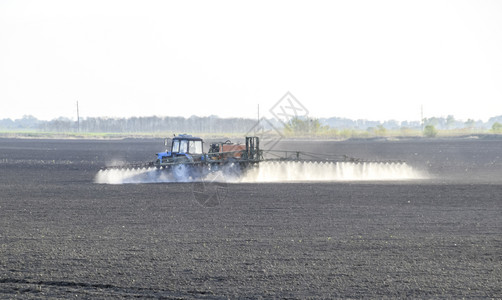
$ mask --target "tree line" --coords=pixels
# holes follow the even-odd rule
[[[0,120],[0,128],[15,130],[29,129],[46,132],[99,132],[122,133],[161,132],[175,132],[180,133],[184,132],[197,133],[230,133],[245,132],[254,126],[257,121],[256,120],[240,118],[221,118],[213,116],[205,117],[201,117],[193,116],[189,118],[179,117],[160,117],[156,116],[146,117],[115,118],[99,117],[90,117],[82,119],[78,122],[74,120],[62,117],[49,121],[39,120],[32,116],[25,116],[21,119],[14,120],[8,119]]]
[[[89,117],[82,119],[78,122],[68,118],[62,117],[48,121],[38,119],[29,115],[16,120],[6,119],[0,120],[0,129],[7,130],[30,130],[46,132],[91,132],[130,133],[166,132],[185,133],[245,133],[253,129],[257,125],[257,120],[242,118],[221,118],[217,116],[210,116],[206,117],[192,116],[188,118],[180,117],[161,117],[157,116],[120,118],[96,117]],[[466,121],[458,120],[451,115],[446,117],[436,117],[426,118],[421,121],[406,121],[400,122],[393,120],[384,121],[356,120],[335,117],[321,119],[308,117],[291,119],[288,124],[283,124],[276,120],[269,119],[269,123],[279,130],[283,130],[286,135],[323,133],[328,134],[336,134],[345,130],[362,130],[377,135],[384,135],[387,130],[423,130],[427,127],[432,132],[436,130],[467,129],[478,129],[499,130],[502,119],[502,115],[490,118],[487,122],[477,121],[470,119]]]

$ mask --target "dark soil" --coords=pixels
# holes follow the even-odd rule
[[[127,140],[117,141],[0,139],[0,298],[109,298],[144,298],[315,298],[502,298],[502,140],[444,140],[322,142],[281,142],[276,149],[294,149],[343,154],[369,159],[405,160],[414,167],[428,172],[432,179],[409,182],[278,183],[270,184],[227,184],[220,204],[214,207],[205,207],[194,201],[193,190],[199,187],[192,183],[105,185],[93,183],[93,179],[100,167],[115,160],[133,162],[150,161],[163,147],[161,140]]]

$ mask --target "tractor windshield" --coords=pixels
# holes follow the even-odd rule
[[[178,153],[182,154],[186,153],[195,154],[201,154],[203,153],[203,149],[202,140],[188,139],[181,139],[175,138],[177,139],[173,139],[171,152],[174,153]]]
[[[171,152],[175,153],[179,152],[179,140],[175,139],[173,142]]]
[[[187,153],[188,147],[188,140],[181,140],[180,145],[179,153]]]
[[[200,141],[189,141],[189,153],[194,154],[202,154],[202,142]]]

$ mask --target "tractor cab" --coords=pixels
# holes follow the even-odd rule
[[[201,138],[195,137],[190,135],[182,134],[184,135],[179,135],[173,138],[170,152],[173,154],[203,154],[203,149],[202,144],[203,142]]]
[[[181,134],[172,138],[171,147],[170,151],[163,152],[157,153],[157,158],[159,163],[167,162],[171,162],[177,158],[185,158],[189,161],[199,160],[202,159],[203,153],[203,141],[201,138],[190,135],[185,134]],[[165,140],[165,145],[168,146],[168,139]]]

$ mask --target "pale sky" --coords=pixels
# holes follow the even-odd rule
[[[76,119],[76,101],[79,101],[81,117],[174,116],[209,115],[255,118],[259,103],[262,116],[271,116],[268,110],[289,90],[315,118],[335,116],[356,119],[387,120],[420,120],[420,108],[423,103],[425,117],[454,115],[458,119],[486,119],[502,114],[502,1],[218,1],[16,1],[0,0],[0,118],[17,118],[28,115],[47,120],[61,116]]]

